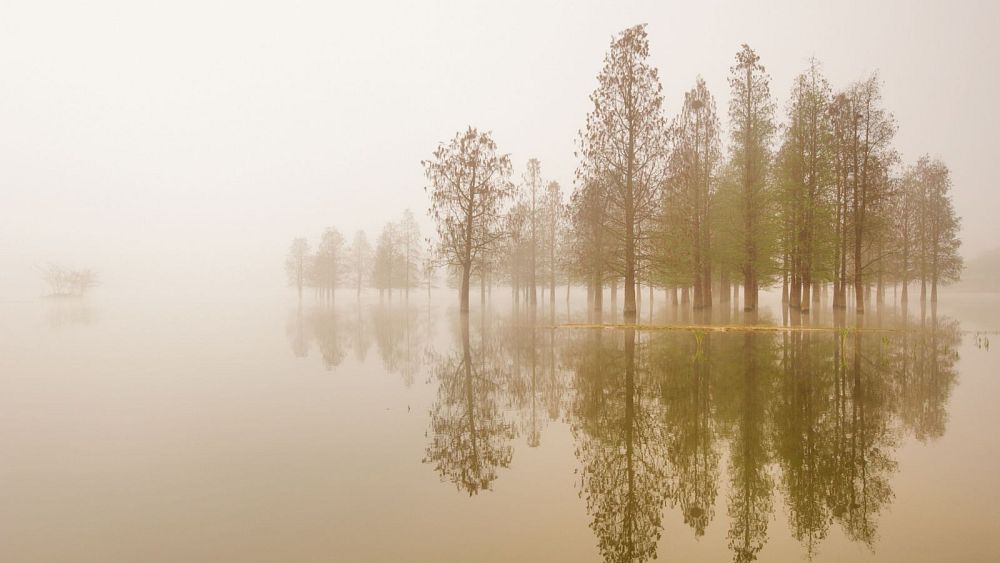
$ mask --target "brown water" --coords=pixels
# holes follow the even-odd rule
[[[995,561],[1000,538],[1000,385],[997,352],[988,349],[983,331],[1000,329],[1000,297],[985,295],[946,295],[937,310],[883,311],[864,320],[870,331],[771,332],[649,331],[554,328],[547,308],[533,318],[500,299],[462,322],[449,292],[383,305],[372,295],[357,305],[345,293],[335,307],[256,297],[146,302],[142,299],[0,302],[0,561],[617,561],[658,559],[670,561]],[[703,321],[653,304],[653,323]],[[586,320],[585,310],[559,304],[554,324]],[[739,324],[745,319],[716,310],[715,321]],[[800,322],[765,311],[759,322]],[[815,323],[831,327],[836,320],[826,311]]]

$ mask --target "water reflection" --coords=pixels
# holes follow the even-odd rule
[[[423,368],[428,354],[429,337],[433,332],[433,318],[424,310],[404,304],[380,304],[365,308],[357,305],[340,308],[329,306],[319,306],[305,309],[298,307],[289,314],[286,331],[291,350],[296,357],[307,357],[314,343],[319,350],[325,369],[330,370],[339,367],[350,354],[359,362],[364,363],[374,342],[385,372],[399,374],[406,385],[410,385]]]
[[[462,315],[460,319],[461,349],[434,359],[434,376],[438,383],[437,397],[430,415],[430,442],[427,447],[424,462],[432,465],[442,478],[453,483],[460,490],[467,492],[470,496],[489,489],[498,476],[498,471],[509,466],[512,456],[513,424],[508,421],[500,406],[504,375],[499,353],[502,349],[482,330],[473,346],[468,315]]]
[[[468,316],[450,315],[446,343],[439,352],[429,348],[433,327],[428,312],[402,306],[348,311],[316,310],[293,317],[290,343],[297,356],[316,341],[327,366],[338,364],[351,341],[358,350],[366,338],[373,339],[384,367],[409,381],[424,368],[437,389],[429,414],[424,463],[469,496],[489,491],[515,458],[518,444],[542,447],[546,427],[556,421],[568,425],[577,463],[576,484],[602,557],[608,561],[643,561],[657,557],[665,522],[681,522],[698,538],[713,526],[722,527],[733,562],[755,561],[767,545],[777,509],[787,514],[788,532],[801,545],[804,558],[816,555],[835,526],[851,541],[875,551],[881,517],[892,503],[897,451],[906,435],[925,443],[946,433],[948,398],[957,381],[959,323],[933,312],[879,320],[887,330],[850,330],[770,332],[638,332],[634,330],[564,329],[522,311]]]

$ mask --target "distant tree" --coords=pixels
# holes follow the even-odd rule
[[[309,259],[309,248],[308,241],[304,238],[300,237],[294,239],[290,247],[288,255],[285,262],[285,268],[289,284],[297,288],[299,301],[301,301],[303,285],[306,281],[306,273],[307,263]]]
[[[768,192],[768,177],[770,162],[770,143],[775,128],[773,122],[774,105],[769,88],[770,79],[757,54],[745,43],[736,56],[736,64],[731,68],[729,82],[731,88],[730,113],[732,138],[731,157],[738,179],[741,215],[743,231],[741,268],[744,279],[744,310],[757,311],[759,286],[768,281],[773,272],[770,242],[773,236],[769,222],[771,215],[771,196]]]
[[[401,246],[399,242],[400,237],[397,224],[387,223],[377,239],[372,269],[372,283],[379,291],[381,298],[387,290],[391,300],[392,294],[392,289],[401,285],[400,280],[403,275],[403,256],[400,250]]]
[[[944,163],[925,155],[919,159],[914,172],[919,198],[916,208],[918,215],[916,222],[919,240],[919,273],[921,281],[921,302],[926,300],[926,288],[929,282],[931,287],[930,298],[932,303],[937,301],[937,284],[959,280],[963,261],[958,253],[960,242],[958,235],[960,223],[953,206],[950,193],[951,185],[950,171]]]
[[[437,265],[433,259],[430,252],[426,252],[420,271],[422,276],[422,284],[426,287],[428,295],[428,299],[430,301],[431,291],[435,286],[435,282],[437,275]],[[431,246],[428,250],[432,250]]]
[[[513,205],[506,215],[505,220],[505,227],[506,257],[509,271],[511,286],[515,303],[520,303],[521,294],[530,292],[531,248],[531,211],[530,204],[522,198]]]
[[[403,287],[407,300],[410,288],[417,285],[420,275],[422,242],[419,227],[412,212],[406,208],[398,226],[398,232],[403,271]]]
[[[850,144],[846,149],[851,156],[847,163],[850,180],[848,187],[851,202],[850,221],[852,232],[853,283],[855,290],[857,313],[864,313],[865,309],[863,272],[866,266],[864,254],[865,244],[870,244],[871,216],[888,194],[889,188],[886,171],[896,159],[896,155],[890,144],[896,132],[896,125],[893,116],[881,107],[881,88],[877,74],[852,86],[847,96],[852,122],[847,140]]]
[[[525,195],[527,205],[529,220],[530,241],[528,249],[527,278],[527,286],[529,294],[529,301],[532,306],[537,305],[537,257],[539,245],[539,206],[544,182],[541,177],[541,170],[540,161],[534,157],[528,160],[526,171],[523,178]]]
[[[50,296],[83,296],[98,283],[97,274],[90,269],[71,269],[48,263],[41,271],[44,280],[50,289]]]
[[[550,306],[554,308],[556,280],[558,265],[556,254],[562,229],[566,214],[566,208],[564,204],[561,188],[558,182],[552,181],[547,184],[542,206],[544,215],[545,227],[544,239],[546,248],[546,267],[549,275],[550,295]]]
[[[344,238],[337,229],[330,227],[325,230],[323,234],[315,256],[316,273],[322,297],[332,303],[335,299],[335,290],[340,283],[347,264],[344,248]]]
[[[368,240],[367,235],[364,230],[358,230],[355,234],[350,249],[350,270],[353,282],[356,287],[357,296],[360,300],[361,293],[365,278],[369,276],[371,270],[372,254],[372,248]]]
[[[598,78],[598,86],[590,98],[593,106],[580,137],[580,154],[582,159],[577,173],[582,189],[594,181],[606,182],[609,217],[619,242],[624,264],[625,293],[624,314],[634,320],[636,313],[636,287],[643,233],[649,233],[642,225],[651,220],[657,209],[659,191],[665,174],[665,157],[666,123],[662,111],[663,97],[657,69],[648,62],[649,44],[644,24],[626,29],[613,40]]]
[[[513,187],[509,180],[511,169],[509,154],[499,153],[491,134],[470,127],[464,132],[460,132],[447,144],[440,145],[430,160],[422,161],[429,184],[428,188],[431,198],[430,214],[435,220],[439,237],[438,250],[444,262],[461,270],[460,304],[462,312],[469,312],[469,288],[472,269],[482,252],[504,235],[501,226],[504,203],[513,196]]]

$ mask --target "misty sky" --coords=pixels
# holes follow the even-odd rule
[[[0,293],[5,298],[32,297],[44,292],[34,265],[53,262],[97,268],[106,287],[172,291],[179,286],[212,289],[241,284],[283,284],[282,260],[291,237],[302,234],[315,240],[326,225],[336,225],[348,238],[361,227],[374,239],[382,225],[410,206],[430,231],[421,160],[467,124],[492,130],[501,149],[512,154],[518,180],[528,157],[540,157],[544,176],[572,188],[576,132],[583,124],[605,51],[614,33],[636,23],[648,22],[653,62],[660,68],[668,114],[673,115],[698,73],[706,79],[727,128],[728,70],[740,43],[747,42],[763,57],[782,119],[791,82],[810,56],[819,57],[835,90],[878,69],[884,82],[884,104],[898,119],[896,146],[907,164],[924,152],[940,157],[952,168],[956,209],[963,218],[963,254],[969,257],[996,246],[1000,194],[993,186],[998,149],[1000,78],[997,71],[999,7],[997,2],[769,2],[752,9],[749,2],[416,2],[335,4],[330,2],[86,2],[7,1],[0,4]]]

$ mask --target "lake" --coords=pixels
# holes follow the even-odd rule
[[[461,317],[453,291],[438,290],[380,302],[377,294],[339,292],[333,306],[289,294],[149,299],[96,294],[84,300],[34,300],[0,304],[0,561],[647,561],[995,561],[1000,533],[1000,381],[998,370],[1000,295],[945,293],[936,309],[886,307],[869,313],[858,331],[852,314],[841,320],[825,308],[808,319],[785,313],[772,295],[755,320],[720,305],[708,316],[666,307],[661,293],[641,312],[641,328],[594,328],[581,294],[531,311],[513,306],[508,290],[494,290],[486,308]],[[746,322],[794,330],[740,330]],[[599,321],[620,322],[609,311]]]

